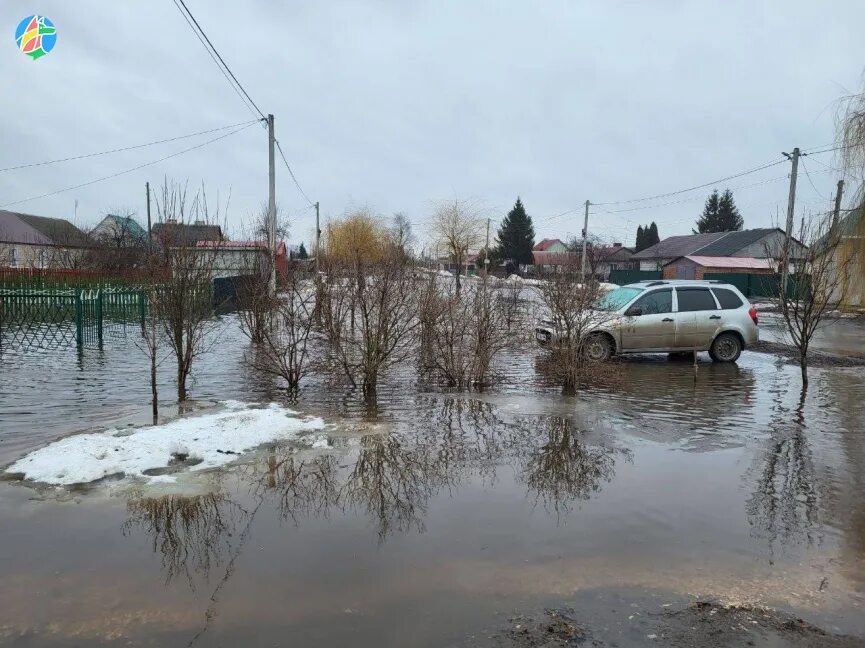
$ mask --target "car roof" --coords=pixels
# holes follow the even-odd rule
[[[646,280],[628,284],[622,287],[643,288],[662,286],[677,287],[700,287],[704,288],[715,287],[726,287],[730,288],[735,287],[731,284],[717,280],[682,280],[678,279],[674,280],[657,279],[653,280]]]

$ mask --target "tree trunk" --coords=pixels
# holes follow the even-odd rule
[[[807,360],[804,356],[800,358],[800,365],[802,380],[803,387],[807,387],[808,385]]]
[[[154,424],[156,424],[158,417],[158,404],[157,381],[157,368],[156,357],[155,352],[151,354],[151,364],[150,368],[152,404],[152,415]]]
[[[455,295],[458,300],[460,296],[461,286],[461,261],[459,258],[456,269],[455,282]]]
[[[186,379],[187,375],[182,364],[178,364],[177,373],[177,384],[178,402],[184,402],[187,397],[186,384]]]
[[[365,375],[363,380],[362,389],[364,400],[368,404],[376,405],[377,397],[377,376]]]

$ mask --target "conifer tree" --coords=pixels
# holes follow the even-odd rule
[[[514,206],[503,220],[497,235],[497,247],[495,251],[496,258],[504,260],[510,259],[517,264],[525,265],[533,262],[532,250],[534,246],[534,230],[531,217],[527,213],[519,196]]]

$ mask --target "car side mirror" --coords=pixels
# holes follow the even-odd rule
[[[642,308],[638,307],[630,307],[625,313],[625,315],[630,317],[639,316],[643,314]]]

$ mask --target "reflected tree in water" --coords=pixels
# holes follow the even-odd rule
[[[535,494],[536,501],[541,501],[547,510],[554,510],[558,516],[568,513],[571,509],[573,502],[587,500],[601,489],[602,484],[610,481],[614,475],[615,459],[615,450],[598,446],[588,446],[581,441],[570,420],[562,417],[548,417],[541,420],[541,428],[544,433],[540,440],[542,444],[531,449],[522,474],[529,492]]]
[[[220,565],[223,557],[231,548],[231,540],[237,529],[248,516],[248,511],[221,493],[210,493],[196,496],[167,495],[160,497],[148,497],[130,500],[127,504],[128,518],[123,527],[123,535],[131,535],[134,530],[141,530],[151,537],[153,552],[161,554],[167,584],[179,576],[185,576],[192,590],[196,589],[193,574],[200,574],[206,578],[211,569]]]
[[[804,412],[807,388],[803,386],[798,403],[792,411],[782,405],[780,390],[775,405],[775,418],[770,428],[770,437],[762,457],[754,492],[746,504],[746,509],[750,524],[756,534],[767,538],[771,547],[778,541],[785,543],[803,538],[810,544],[820,541],[820,505],[817,478],[811,451],[806,434],[806,426]]]

